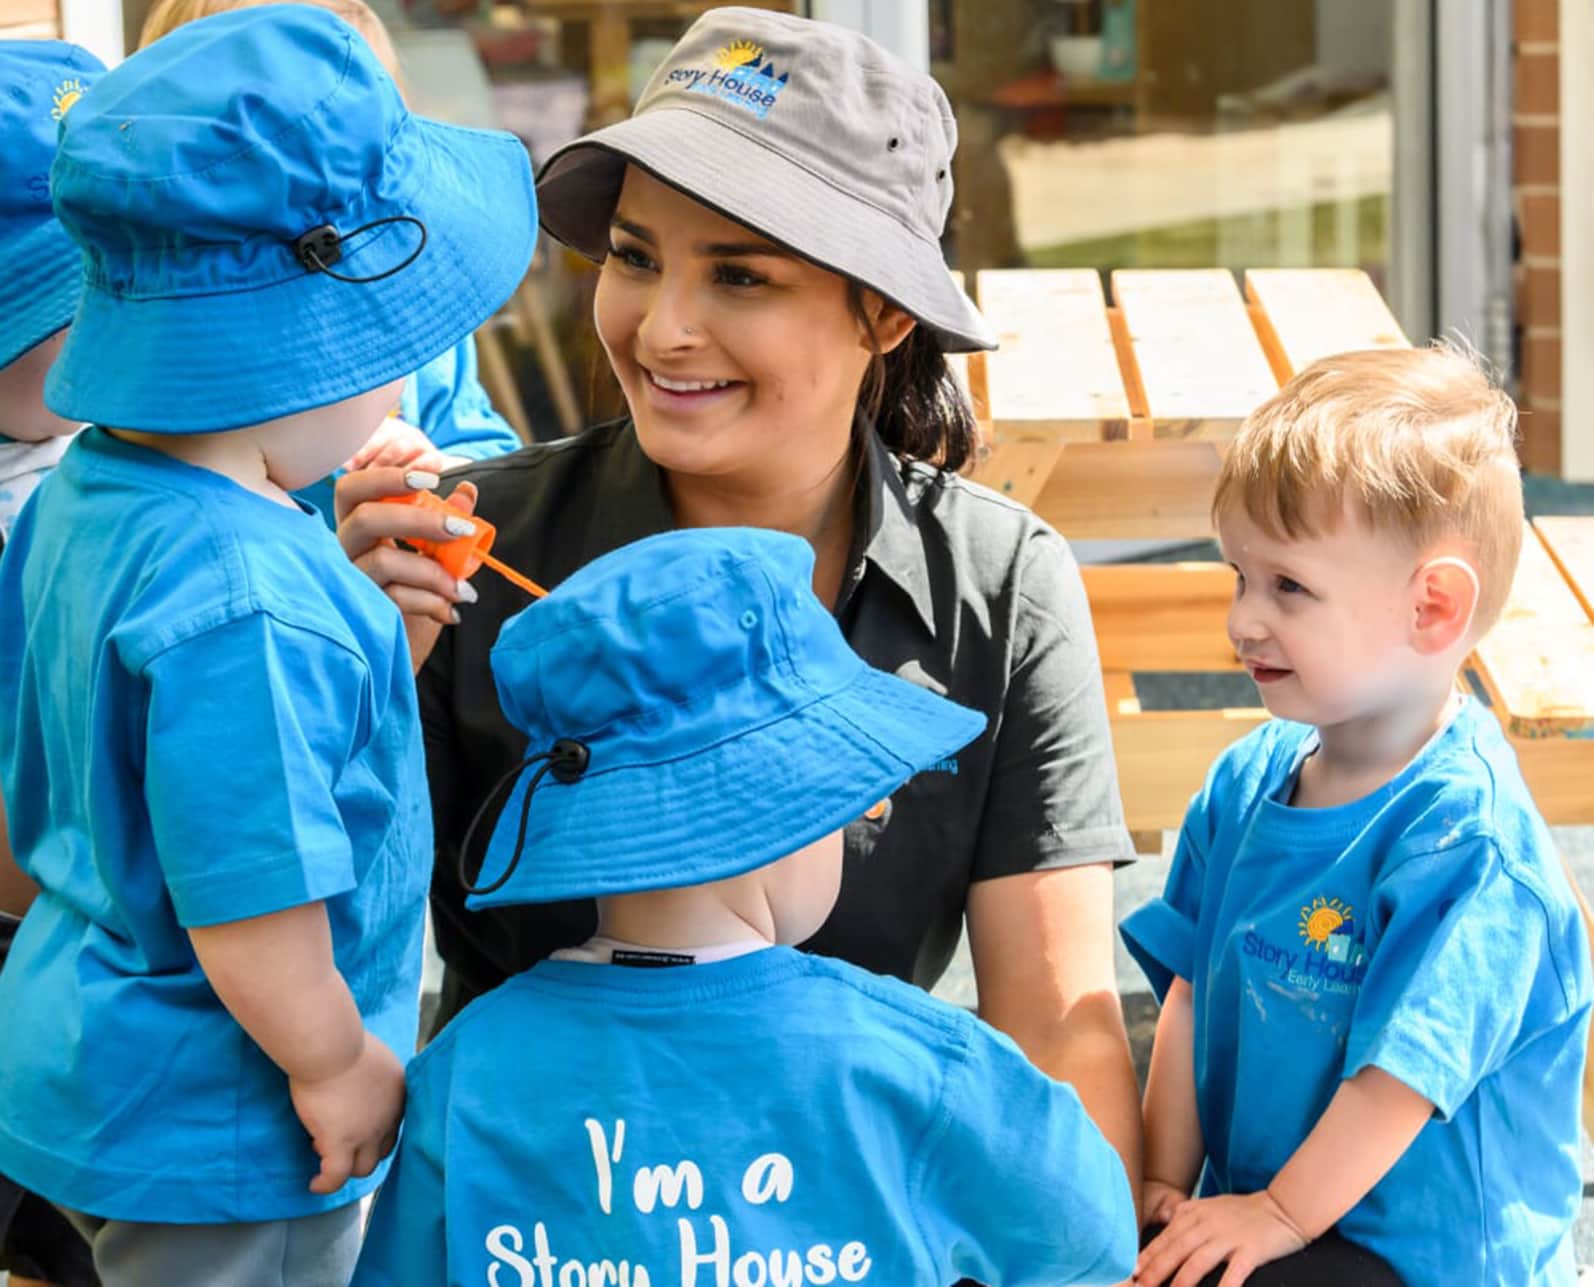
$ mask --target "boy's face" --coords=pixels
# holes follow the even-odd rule
[[[1416,616],[1413,582],[1418,563],[1410,549],[1369,529],[1359,518],[1348,513],[1317,537],[1295,540],[1273,538],[1241,512],[1231,512],[1219,520],[1219,538],[1224,557],[1236,573],[1235,594],[1228,615],[1228,636],[1255,683],[1271,714],[1323,728],[1390,711],[1409,699],[1415,685],[1426,691],[1431,669],[1444,663],[1411,647]]]
[[[64,329],[26,352],[0,370],[0,434],[17,441],[36,442],[70,433],[79,427],[76,422],[63,419],[47,409],[43,401],[43,389],[46,374],[64,344],[68,331]]]
[[[268,464],[268,476],[283,490],[292,491],[323,479],[345,463],[365,443],[399,402],[405,382],[401,379],[338,403],[295,414],[254,427]]]

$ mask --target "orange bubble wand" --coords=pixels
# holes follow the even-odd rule
[[[417,551],[434,559],[457,580],[468,580],[480,566],[486,566],[535,598],[547,597],[548,591],[518,571],[491,555],[490,551],[496,538],[496,529],[493,524],[473,515],[463,514],[430,490],[381,498],[386,502],[412,505],[463,518],[473,524],[474,531],[469,535],[440,542],[414,537],[405,538]]]

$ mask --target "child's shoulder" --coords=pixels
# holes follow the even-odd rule
[[[1295,771],[1304,748],[1315,732],[1312,726],[1274,717],[1264,722],[1221,752],[1211,765],[1201,793],[1197,797],[1197,807],[1242,810],[1252,802],[1271,793]]]

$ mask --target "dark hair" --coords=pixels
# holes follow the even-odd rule
[[[873,355],[860,387],[860,405],[886,445],[892,451],[955,473],[975,458],[978,436],[973,414],[963,390],[954,379],[942,351],[931,332],[921,323],[890,353],[882,353],[864,301],[863,288],[856,281],[848,281],[848,304],[867,335]]]

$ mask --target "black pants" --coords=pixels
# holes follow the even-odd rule
[[[1246,1287],[1404,1287],[1400,1279],[1381,1257],[1346,1240],[1332,1230],[1298,1252],[1259,1267],[1248,1277]],[[1217,1287],[1223,1272],[1221,1265],[1200,1282],[1199,1287]],[[1164,1227],[1151,1224],[1142,1233],[1142,1247]]]

